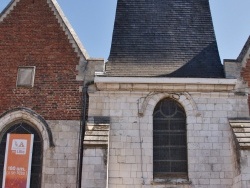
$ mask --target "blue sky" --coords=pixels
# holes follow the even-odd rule
[[[102,57],[106,59],[108,58],[112,35],[116,4],[117,0],[57,0],[65,14],[91,57]],[[236,59],[250,34],[250,18],[249,14],[250,0],[209,0],[210,2],[211,9],[215,32],[219,49],[221,59]],[[0,11],[7,5],[10,0],[0,0]]]

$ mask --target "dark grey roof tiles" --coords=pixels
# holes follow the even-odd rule
[[[211,16],[208,0],[118,0],[113,36],[110,55],[107,64],[107,76],[158,76],[181,77],[224,77],[223,68],[219,56]]]

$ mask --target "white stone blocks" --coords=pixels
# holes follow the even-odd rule
[[[234,159],[232,155],[234,148],[232,148],[232,133],[228,122],[228,118],[244,117],[248,112],[246,97],[242,96],[235,96],[226,92],[202,93],[197,92],[186,94],[181,94],[179,100],[180,104],[184,107],[187,115],[187,138],[189,170],[189,178],[192,183],[191,185],[150,185],[153,181],[153,141],[152,137],[153,123],[153,119],[152,115],[155,106],[162,98],[170,96],[166,93],[156,93],[149,96],[144,110],[140,117],[138,115],[138,106],[137,101],[140,100],[140,106],[149,93],[145,92],[115,91],[100,91],[90,94],[90,100],[94,102],[98,100],[99,106],[105,107],[102,110],[95,105],[90,105],[89,115],[107,115],[111,117],[110,145],[109,164],[109,188],[129,187],[130,188],[136,187],[153,188],[167,187],[190,188],[230,188],[240,183],[234,179]],[[139,90],[143,86],[139,84],[135,86]],[[146,183],[142,186],[142,175]],[[124,83],[119,87],[125,87]],[[193,90],[197,86],[191,86]],[[222,90],[224,86],[220,88],[214,88]],[[127,85],[131,88],[133,86]],[[147,86],[152,88],[153,86]]]
[[[78,141],[79,136],[80,122],[78,121],[59,121],[47,120],[48,123],[52,132],[53,140],[55,144],[55,148],[49,148],[46,150],[44,150],[44,163],[43,172],[44,176],[43,181],[44,188],[51,187],[67,187],[72,188],[76,186],[77,167],[78,155],[78,147],[79,139]]]
[[[107,149],[103,148],[99,148],[93,147],[95,148],[88,148],[84,149],[83,160],[82,182],[82,188],[102,188],[106,186],[107,173],[107,169],[106,158]]]

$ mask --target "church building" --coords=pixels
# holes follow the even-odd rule
[[[208,0],[118,0],[110,54],[106,63],[103,59],[90,57],[65,16],[56,0],[12,0],[0,15],[0,186],[18,188],[28,187],[33,188],[244,188],[250,188],[250,126],[248,89],[250,82],[250,37],[239,55],[236,59],[225,59],[222,65],[219,55]],[[25,145],[31,144],[30,160],[26,171],[22,158]],[[33,135],[31,141],[24,141],[22,135]],[[10,163],[12,153],[16,154],[14,162]],[[21,179],[27,178],[26,185],[21,185]],[[12,165],[19,161],[21,166]]]

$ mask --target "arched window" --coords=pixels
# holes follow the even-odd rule
[[[32,126],[27,123],[23,122],[16,122],[15,124],[6,128],[0,135],[0,182],[0,186],[2,186],[3,176],[4,163],[5,153],[6,146],[7,136],[8,133],[23,134],[34,134],[33,152],[32,156],[31,175],[30,184],[30,188],[39,188],[41,187],[42,165],[43,154],[42,149],[43,147],[42,138],[38,130]]]
[[[171,98],[167,98],[160,101],[156,106],[154,110],[153,117],[153,166],[154,178],[187,178],[187,154],[186,121],[186,116],[184,108],[180,104]]]

